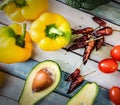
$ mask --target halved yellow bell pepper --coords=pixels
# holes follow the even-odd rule
[[[13,24],[9,26],[5,26],[0,28],[0,62],[5,63],[11,64],[9,63],[23,62],[27,60],[31,57],[33,46],[29,33],[26,30],[26,26],[24,23],[23,28],[18,24],[14,23],[16,24]]]
[[[4,9],[6,14],[13,20],[18,22],[22,22],[26,20],[34,20],[38,18],[41,14],[47,10],[48,6],[48,0],[4,0],[4,1],[0,7],[0,9]]]
[[[46,12],[44,13],[36,20],[32,23],[30,30],[30,34],[33,41],[37,43],[40,48],[46,51],[51,51],[60,49],[68,45],[71,39],[71,27],[69,23],[62,15],[58,14],[50,13],[51,12]]]

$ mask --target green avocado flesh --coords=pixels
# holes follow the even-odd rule
[[[61,70],[59,65],[55,62],[51,60],[46,60],[42,62],[41,62],[34,67],[29,74],[24,85],[23,90],[19,99],[19,105],[33,105],[46,96],[54,90],[55,90],[55,89],[58,85],[60,81],[61,76],[61,72],[60,72]],[[40,91],[33,91],[32,88],[33,81],[37,73],[41,70],[44,70],[42,69],[47,69],[54,77],[54,82],[48,87]]]
[[[93,82],[94,83],[88,83],[84,85],[82,89],[80,89],[80,91],[77,91],[79,92],[68,101],[67,105],[93,105],[95,99],[98,93],[99,88],[97,84]]]

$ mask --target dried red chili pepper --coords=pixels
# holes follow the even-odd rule
[[[96,34],[99,36],[104,35],[102,36],[111,35],[113,33],[113,29],[110,27],[105,27],[103,28],[102,28],[96,31]]]
[[[92,50],[94,49],[95,45],[95,40],[92,40],[88,42],[84,52],[83,59],[83,64],[87,64],[86,63],[90,55]]]
[[[65,81],[71,82],[69,81],[75,81],[77,77],[78,77],[80,73],[80,69],[78,68],[76,68],[74,72],[69,75]]]
[[[98,51],[102,46],[104,42],[104,35],[103,37],[96,41],[96,51]]]
[[[73,39],[73,43],[68,49],[68,51],[70,51],[81,48],[85,48],[85,50],[83,56],[83,64],[86,64],[87,60],[88,60],[92,50],[96,47],[96,51],[100,49],[102,46],[103,44],[104,46],[104,36],[109,35],[110,35],[116,30],[114,30],[110,27],[106,26],[107,23],[105,21],[98,17],[94,17],[92,18],[98,25],[99,23],[99,27],[95,28],[95,29],[91,27],[87,27],[82,29],[73,30],[75,29],[72,30],[73,34],[77,34],[77,35],[81,34],[84,35],[80,37],[74,40]]]
[[[87,45],[86,41],[80,41],[82,42],[78,42],[70,46],[67,50],[70,51],[81,48],[85,48],[86,44]]]
[[[73,30],[72,34],[89,34],[95,30],[91,27],[87,27],[82,29]]]
[[[90,37],[90,35],[86,34],[88,35],[84,35],[74,40],[73,42],[79,42],[88,40]]]
[[[73,80],[69,88],[67,93],[69,94],[70,93],[74,91],[84,80],[84,79],[80,74],[76,79],[74,82]]]
[[[74,40],[72,45],[68,48],[68,51],[70,51],[81,48],[85,48],[86,44],[87,46],[86,39],[87,41],[90,37],[90,35],[84,35]]]
[[[71,83],[69,87],[67,94],[68,92],[68,94],[74,91],[74,89],[76,89],[84,80],[83,76],[80,75],[80,69],[78,68],[76,68],[74,72],[73,72],[67,77],[66,81],[71,82]]]
[[[106,22],[101,19],[102,18],[96,17],[91,18],[98,24],[100,25],[98,26],[103,26],[103,28],[106,24]]]

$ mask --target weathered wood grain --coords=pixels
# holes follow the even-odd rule
[[[29,60],[25,62],[21,63],[10,64],[6,64],[0,63],[0,69],[4,72],[8,73],[10,74],[6,74],[6,79],[8,79],[6,87],[2,89],[0,89],[0,105],[16,105],[17,103],[18,98],[20,94],[25,80],[28,74],[33,67],[39,62],[49,59],[56,61],[60,66],[62,70],[62,76],[60,84],[56,90],[41,102],[37,104],[46,105],[50,103],[50,105],[65,105],[66,102],[80,89],[82,85],[74,92],[71,94],[66,94],[69,84],[64,81],[65,76],[72,72],[83,63],[82,62],[83,49],[79,49],[72,52],[68,52],[64,49],[58,50],[59,51],[47,52],[40,50],[36,44],[34,44],[34,48],[32,58]],[[107,75],[102,73],[99,71],[97,66],[99,61],[107,57],[110,57],[109,52],[114,45],[120,44],[120,33],[118,32],[113,32],[113,34],[112,35],[105,38],[106,43],[108,43],[112,45],[112,46],[107,45],[103,47],[100,51],[93,51],[86,65],[82,65],[81,68],[81,75],[85,75],[94,71],[97,71],[85,77],[86,81],[84,83],[89,81],[90,82],[97,82],[101,87],[99,93],[95,102],[95,105],[111,105],[111,103],[109,99],[109,90],[112,86],[117,85],[115,86],[120,86],[120,73],[119,69],[118,71],[112,74]],[[120,7],[118,3],[113,2],[99,7],[94,10],[90,11],[83,11],[75,9],[59,2],[53,0],[49,0],[49,11],[63,15],[70,23],[72,28],[74,28],[80,26],[85,27],[90,26],[96,28],[98,25],[91,19],[94,15],[99,16],[104,19],[107,20],[107,25],[112,27],[112,28],[116,30],[120,30],[120,26],[119,28],[120,22],[120,10],[119,12]],[[7,25],[8,25],[14,22],[13,21],[5,15],[4,11],[0,11],[0,27],[6,24]],[[31,24],[28,21],[28,31]],[[119,64],[119,68],[120,70],[120,62]],[[55,101],[53,100],[58,100],[60,101]],[[116,24],[111,24],[114,23]],[[114,25],[117,24],[119,25]]]

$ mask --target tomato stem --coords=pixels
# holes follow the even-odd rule
[[[86,41],[86,43],[90,42],[91,41],[98,40],[104,37],[102,35],[101,37],[95,38],[91,38],[91,39]]]

